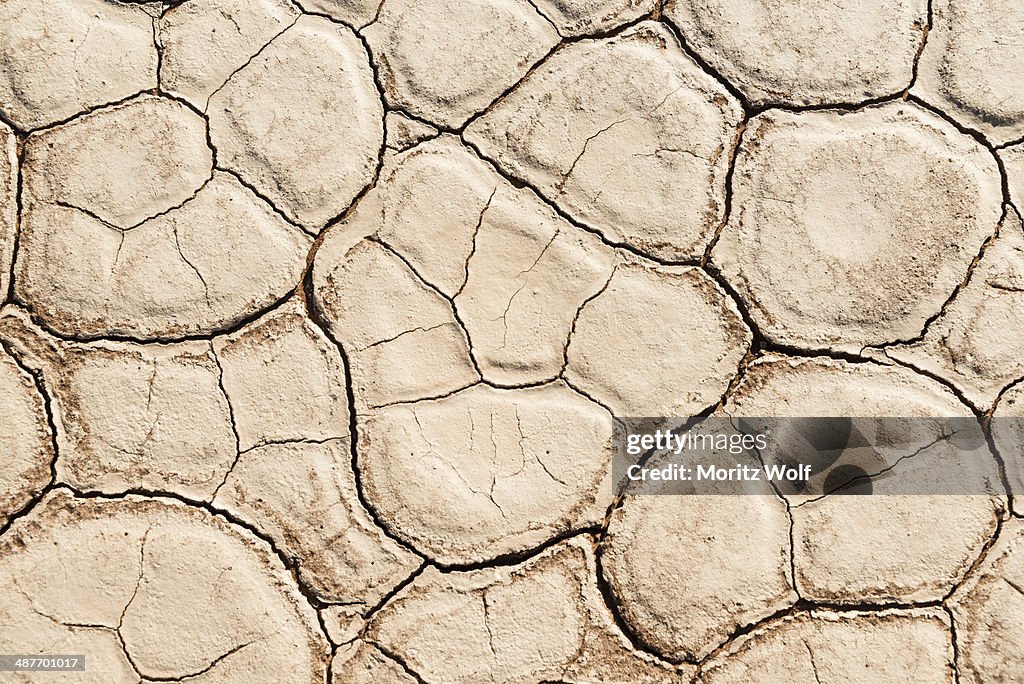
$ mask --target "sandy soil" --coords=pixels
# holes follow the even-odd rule
[[[1002,488],[985,496],[828,497],[801,504],[766,487],[745,497],[625,496],[612,475],[614,417],[729,415],[963,416],[981,421],[1024,416],[1024,5],[1013,0],[421,0],[0,0],[0,654],[85,654],[86,673],[2,674],[15,682],[469,682],[1008,682],[1024,680],[1024,516],[1024,430],[993,435],[990,465]]]

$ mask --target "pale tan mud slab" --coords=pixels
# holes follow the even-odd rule
[[[901,92],[910,86],[915,59],[925,37],[927,18],[927,0],[898,0],[882,3],[863,3],[855,1],[803,0],[788,3],[777,0],[671,0],[665,14],[675,23],[689,46],[727,80],[738,88],[752,105],[784,104],[797,106],[848,103],[856,103]]]
[[[576,316],[567,352],[566,380],[622,416],[693,416],[719,401],[753,339],[732,302],[705,273],[696,268],[655,266],[632,260],[621,261],[600,293],[585,303]]]
[[[735,632],[790,606],[798,599],[792,585],[789,533],[790,523],[785,504],[765,481],[751,482],[744,494],[724,495],[630,494],[613,514],[603,544],[602,571],[624,620],[640,641],[670,660],[695,662],[708,656]],[[757,463],[749,456],[736,457],[754,468]]]
[[[482,379],[505,387],[554,380],[563,370],[566,343],[579,308],[603,288],[611,273],[614,255],[598,238],[564,221],[530,191],[513,186],[451,136],[443,136],[388,159],[378,185],[324,243],[314,262],[313,294],[331,332],[348,352],[358,400],[373,406],[437,396]]]
[[[648,254],[669,260],[700,257],[725,214],[725,176],[743,112],[733,96],[683,52],[673,36],[662,24],[644,22],[608,40],[583,40],[558,51],[513,91],[467,129],[465,137],[510,174],[526,181],[576,220],[600,231],[609,240],[625,243]]]
[[[948,616],[939,609],[917,609],[902,611],[858,612],[834,612],[819,610],[771,622],[738,639],[705,667],[700,682],[708,684],[746,683],[757,684],[784,681],[802,684],[836,681],[865,684],[881,681],[952,683],[955,679],[954,655]]]
[[[1022,679],[1021,507],[1006,494],[1024,492],[1020,294],[1024,289],[1024,156],[1019,29],[1024,12],[1010,0],[794,0],[176,0],[162,3],[113,0],[0,1],[0,653],[85,653],[86,673],[6,675],[15,682],[461,683],[984,682]],[[954,441],[940,436],[916,453],[843,454],[843,463],[884,471],[871,497],[812,496],[751,481],[740,496],[649,496],[612,479],[614,415],[944,416],[993,425],[993,444],[957,482],[974,496],[900,495],[953,477]]]
[[[1005,512],[1005,496],[966,495],[960,496],[892,494],[880,491],[874,496],[828,496],[811,501],[804,497],[791,497],[796,590],[804,598],[834,603],[854,604],[940,600],[964,578],[972,564],[979,558]],[[751,365],[725,410],[736,416],[923,416],[966,417],[971,415],[949,390],[904,368],[833,360],[768,357]],[[945,467],[954,446],[942,441],[899,463],[877,464],[916,482],[929,471]],[[995,459],[969,467],[962,477],[999,479]],[[984,492],[982,481],[963,481],[964,492]],[[865,463],[868,474],[878,472]]]
[[[137,681],[140,677],[202,681],[270,681],[287,671],[290,682],[323,682],[328,649],[312,610],[277,557],[264,542],[210,514],[178,503],[130,497],[115,501],[75,499],[61,490],[47,496],[28,517],[18,520],[2,542],[1,576],[4,587],[0,601],[0,640],[6,650],[88,653],[86,682]]]
[[[365,35],[379,66],[382,83],[389,105],[450,128],[458,128],[519,80],[558,43],[559,37],[553,26],[536,11],[527,0],[387,0],[374,23],[365,29]]]
[[[365,639],[380,650],[400,658],[425,681],[464,682],[522,682],[533,681],[666,683],[688,681],[692,668],[676,668],[651,656],[635,651],[613,624],[597,592],[593,553],[587,538],[558,545],[519,565],[446,575],[429,568],[404,590],[372,621]],[[350,667],[357,672],[359,660]]]
[[[445,565],[477,563],[530,550],[555,536],[598,524],[612,499],[610,479],[612,418],[605,410],[560,383],[524,389],[496,389],[480,384],[445,398],[391,406],[360,415],[358,465],[369,502],[392,531],[426,555]]]
[[[60,457],[56,463],[57,479],[85,492],[115,495],[129,491],[168,492],[192,501],[209,502],[257,528],[296,561],[298,578],[323,602],[345,603],[358,618],[419,565],[418,557],[384,535],[360,503],[352,470],[345,372],[335,347],[305,315],[299,302],[292,301],[231,336],[173,345],[142,345],[104,342],[78,344],[56,341],[24,321],[24,317],[11,309],[0,321],[0,336],[43,376],[52,399]],[[16,479],[18,502],[49,481],[49,442],[40,445],[34,480]]]
[[[364,45],[350,29],[318,17],[303,16],[242,67],[209,100],[208,110],[211,141],[218,152],[218,163],[239,175],[292,220],[315,234],[344,210],[372,179],[383,140],[382,108]]]
[[[42,12],[38,3],[27,0],[11,0],[0,5],[0,112],[23,130],[33,129],[67,119],[93,108],[120,100],[156,86],[158,55],[153,39],[152,19],[142,6],[105,0],[52,0]]]
[[[287,0],[213,0],[197,2],[191,1],[179,4],[163,14],[158,23],[158,37],[162,50],[160,69],[160,85],[167,92],[185,98],[200,110],[205,110],[210,97],[228,82],[231,77],[259,52],[263,50],[280,34],[297,20],[300,12]]]
[[[863,346],[915,338],[967,274],[969,266],[986,239],[994,233],[1002,213],[1000,172],[989,151],[948,123],[912,104],[899,102],[847,113],[834,111],[796,113],[771,111],[754,118],[747,126],[736,161],[732,215],[711,257],[742,297],[759,328],[771,342],[805,348],[824,348],[859,353]]]
[[[963,125],[981,132],[995,145],[1024,138],[1024,86],[1019,77],[1024,65],[1024,46],[1017,38],[1024,29],[1024,6],[1014,0],[933,0],[933,27],[920,61],[918,81],[912,92],[956,119]]]
[[[1024,524],[1019,519],[1012,519],[1004,525],[1000,536],[976,574],[957,591],[951,603],[957,631],[957,645],[959,649],[961,681],[972,683],[1010,681],[1018,678],[1024,668],[1024,614]]]
[[[189,342],[172,345],[145,345],[112,342],[78,343],[58,341],[30,324],[18,310],[8,307],[0,321],[4,336],[26,365],[39,370],[51,395],[60,456],[56,464],[58,480],[84,490],[114,494],[132,489],[171,491],[192,499],[209,499],[235,459],[237,447],[227,398],[220,389],[221,371],[209,342]]]
[[[230,174],[212,171],[212,151],[206,144],[204,119],[185,106],[170,100],[146,95],[122,105],[101,110],[28,139],[25,152],[22,230],[17,264],[16,293],[52,331],[81,338],[115,336],[142,340],[179,338],[210,333],[243,320],[278,301],[296,286],[310,240]]]

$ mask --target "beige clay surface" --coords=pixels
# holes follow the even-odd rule
[[[85,655],[85,673],[0,672],[0,682],[402,684],[1024,682],[1024,352],[1024,41],[1024,6],[1014,0],[151,0],[0,0],[0,655]],[[875,496],[810,495],[749,481],[740,495],[708,490],[655,494],[616,478],[614,436],[626,417],[765,416],[943,417],[970,420],[991,434],[966,468],[950,434],[932,434],[924,449],[843,456],[878,477]],[[908,495],[908,486],[954,478],[964,493]]]

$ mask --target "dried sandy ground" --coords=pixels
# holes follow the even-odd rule
[[[1018,435],[996,435],[991,466],[1005,489],[988,496],[829,498],[801,506],[767,489],[747,497],[621,497],[610,479],[612,415],[696,415],[714,410],[755,415],[1024,416],[1024,142],[1024,5],[1017,0],[282,0],[153,2],[0,0],[0,653],[86,654],[85,674],[2,674],[3,681],[88,682],[1008,682],[1024,680],[1024,523],[1013,499],[1024,487]]]

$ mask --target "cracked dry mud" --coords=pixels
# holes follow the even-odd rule
[[[3,681],[424,683],[475,682],[1010,682],[1024,679],[1024,525],[1024,429],[1024,226],[1024,8],[1013,0],[798,0],[177,0],[173,2],[104,0],[0,1],[0,654],[86,654],[86,673],[2,673]],[[992,436],[960,496],[807,497],[751,482],[745,496],[642,496],[612,479],[613,433],[617,417],[708,416],[937,416],[976,419]],[[949,468],[955,445],[939,434],[923,449],[856,464],[887,475],[878,491]]]

